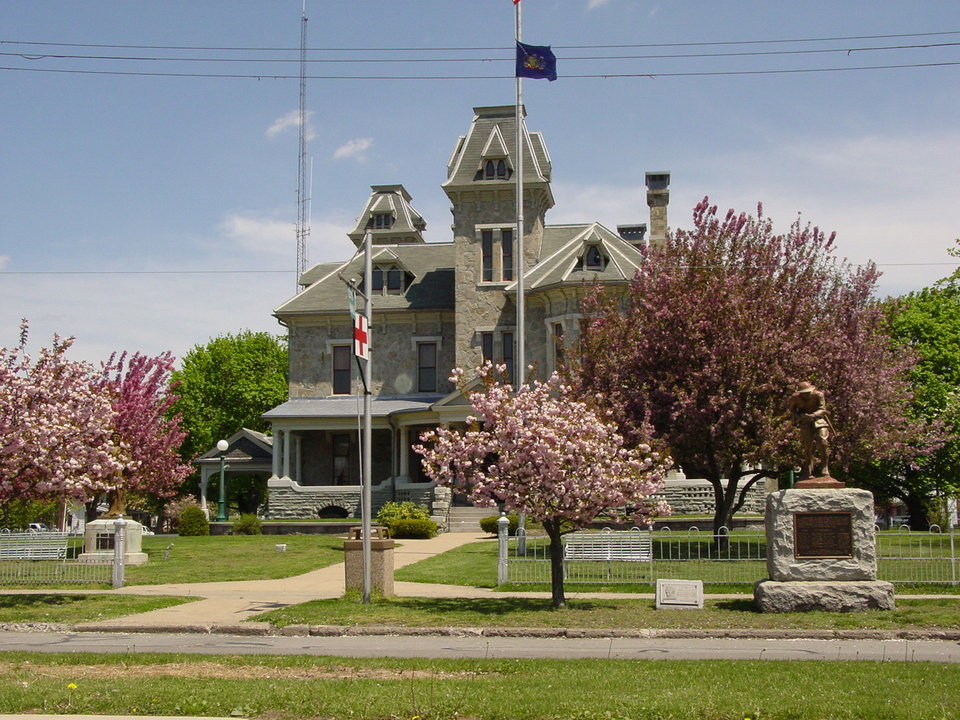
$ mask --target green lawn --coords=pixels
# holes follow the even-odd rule
[[[234,715],[261,720],[337,719],[370,720],[559,720],[821,720],[825,718],[851,720],[940,720],[957,717],[957,689],[960,673],[956,665],[900,662],[706,661],[638,660],[449,660],[316,658],[312,657],[53,654],[0,653],[0,708],[7,713],[224,716]]]
[[[290,577],[343,561],[343,539],[335,536],[321,535],[252,535],[244,536],[167,537],[148,536],[143,539],[143,549],[149,557],[148,563],[140,566],[128,566],[125,572],[127,585],[271,579]],[[277,552],[276,544],[286,544],[285,552]]]
[[[706,629],[759,629],[837,630],[860,629],[891,630],[960,629],[960,600],[950,598],[897,601],[897,610],[848,613],[811,612],[783,614],[760,613],[753,609],[752,598],[713,600],[706,601],[704,610],[655,610],[653,600],[568,599],[568,608],[554,609],[548,599],[508,598],[421,598],[398,597],[389,599],[379,598],[365,606],[354,598],[319,600],[270,611],[254,618],[281,626],[298,624],[313,625],[393,625],[409,627],[516,627],[617,629],[657,628]]]
[[[0,595],[0,623],[61,623],[70,624],[103,620],[164,608],[196,600],[196,598],[181,598],[169,596],[94,595],[74,594],[32,594]]]

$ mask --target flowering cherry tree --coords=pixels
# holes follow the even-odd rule
[[[468,396],[476,416],[468,417],[465,430],[441,427],[423,434],[415,450],[422,455],[425,473],[440,484],[466,494],[477,506],[501,505],[507,511],[523,513],[542,524],[550,540],[552,600],[555,607],[564,606],[562,533],[587,526],[599,513],[629,507],[635,522],[649,524],[655,514],[667,511],[667,507],[648,498],[662,486],[662,477],[670,463],[645,445],[629,449],[613,423],[573,395],[572,389],[555,374],[545,381],[513,387],[493,380],[494,368],[488,363],[476,371],[482,385]],[[462,386],[463,372],[457,368],[451,379]]]
[[[25,351],[28,335],[28,326],[25,320],[21,325],[19,347],[0,349],[0,502],[13,498],[49,499],[62,497],[82,501],[112,486],[123,466],[123,452],[113,439],[113,411],[110,400],[94,388],[95,369],[90,364],[68,360],[65,356],[74,339],[55,336],[50,348],[42,348],[35,359]]]
[[[106,517],[122,517],[130,495],[148,495],[160,498],[169,497],[192,471],[191,465],[182,463],[178,450],[186,434],[180,427],[180,416],[167,414],[177,398],[170,386],[170,376],[174,363],[173,354],[167,352],[157,356],[114,354],[104,366],[96,386],[111,399],[114,412],[113,429],[114,442],[123,449],[123,464],[116,482],[108,494],[111,505]]]
[[[732,211],[720,216],[706,198],[694,208],[693,229],[672,232],[661,249],[651,249],[624,298],[600,291],[586,306],[579,379],[583,393],[602,393],[625,433],[649,426],[687,472],[711,481],[715,498],[715,527],[729,526],[752,484],[800,461],[800,443],[786,413],[785,401],[802,380],[812,382],[825,392],[833,426],[831,468],[842,472],[856,462],[915,452],[930,442],[916,443],[926,430],[906,416],[911,397],[907,373],[913,362],[912,354],[890,342],[881,305],[872,297],[879,273],[872,263],[856,269],[834,255],[834,236],[795,221],[787,233],[776,233],[760,207],[756,217]]]

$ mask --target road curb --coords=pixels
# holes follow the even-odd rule
[[[902,630],[800,630],[755,628],[751,629],[556,628],[521,627],[417,627],[386,625],[354,626],[332,625],[295,625],[277,627],[264,623],[169,625],[122,624],[105,621],[56,627],[57,631],[139,634],[205,634],[243,636],[298,636],[330,637],[353,636],[447,636],[557,638],[744,639],[900,640],[923,640],[960,641],[960,630],[948,629]],[[49,632],[53,630],[50,624],[0,624],[0,631]]]

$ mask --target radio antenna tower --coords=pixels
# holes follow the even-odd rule
[[[307,240],[310,234],[310,222],[311,188],[307,186],[309,174],[307,151],[306,73],[307,64],[306,57],[307,18],[306,11],[306,0],[304,0],[301,21],[299,105],[299,143],[297,201],[298,211],[296,229],[297,257],[296,276],[298,293],[301,287],[298,281],[307,268]]]

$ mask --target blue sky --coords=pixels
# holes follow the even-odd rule
[[[182,353],[216,335],[247,328],[282,332],[270,312],[295,292],[298,71],[301,0],[70,0],[7,0],[0,10],[0,345],[15,345],[20,317],[29,318],[35,346],[55,333],[78,336],[73,356],[99,363],[114,350]],[[671,170],[670,225],[688,227],[692,206],[706,194],[720,206],[755,211],[758,200],[782,230],[797,216],[838,234],[839,252],[857,264],[872,259],[885,271],[879,294],[899,294],[928,285],[957,267],[946,251],[960,234],[956,211],[960,180],[960,64],[960,49],[960,2],[769,1],[523,0],[523,40],[555,46],[560,80],[524,82],[529,128],[543,132],[553,160],[556,205],[547,222],[598,221],[609,225],[648,221],[643,178],[647,170]],[[308,72],[309,150],[313,165],[311,263],[347,258],[354,248],[345,236],[374,184],[404,183],[427,222],[427,239],[449,240],[450,210],[440,187],[456,138],[468,129],[474,106],[512,104],[513,5],[507,0],[307,0],[309,60]]]

